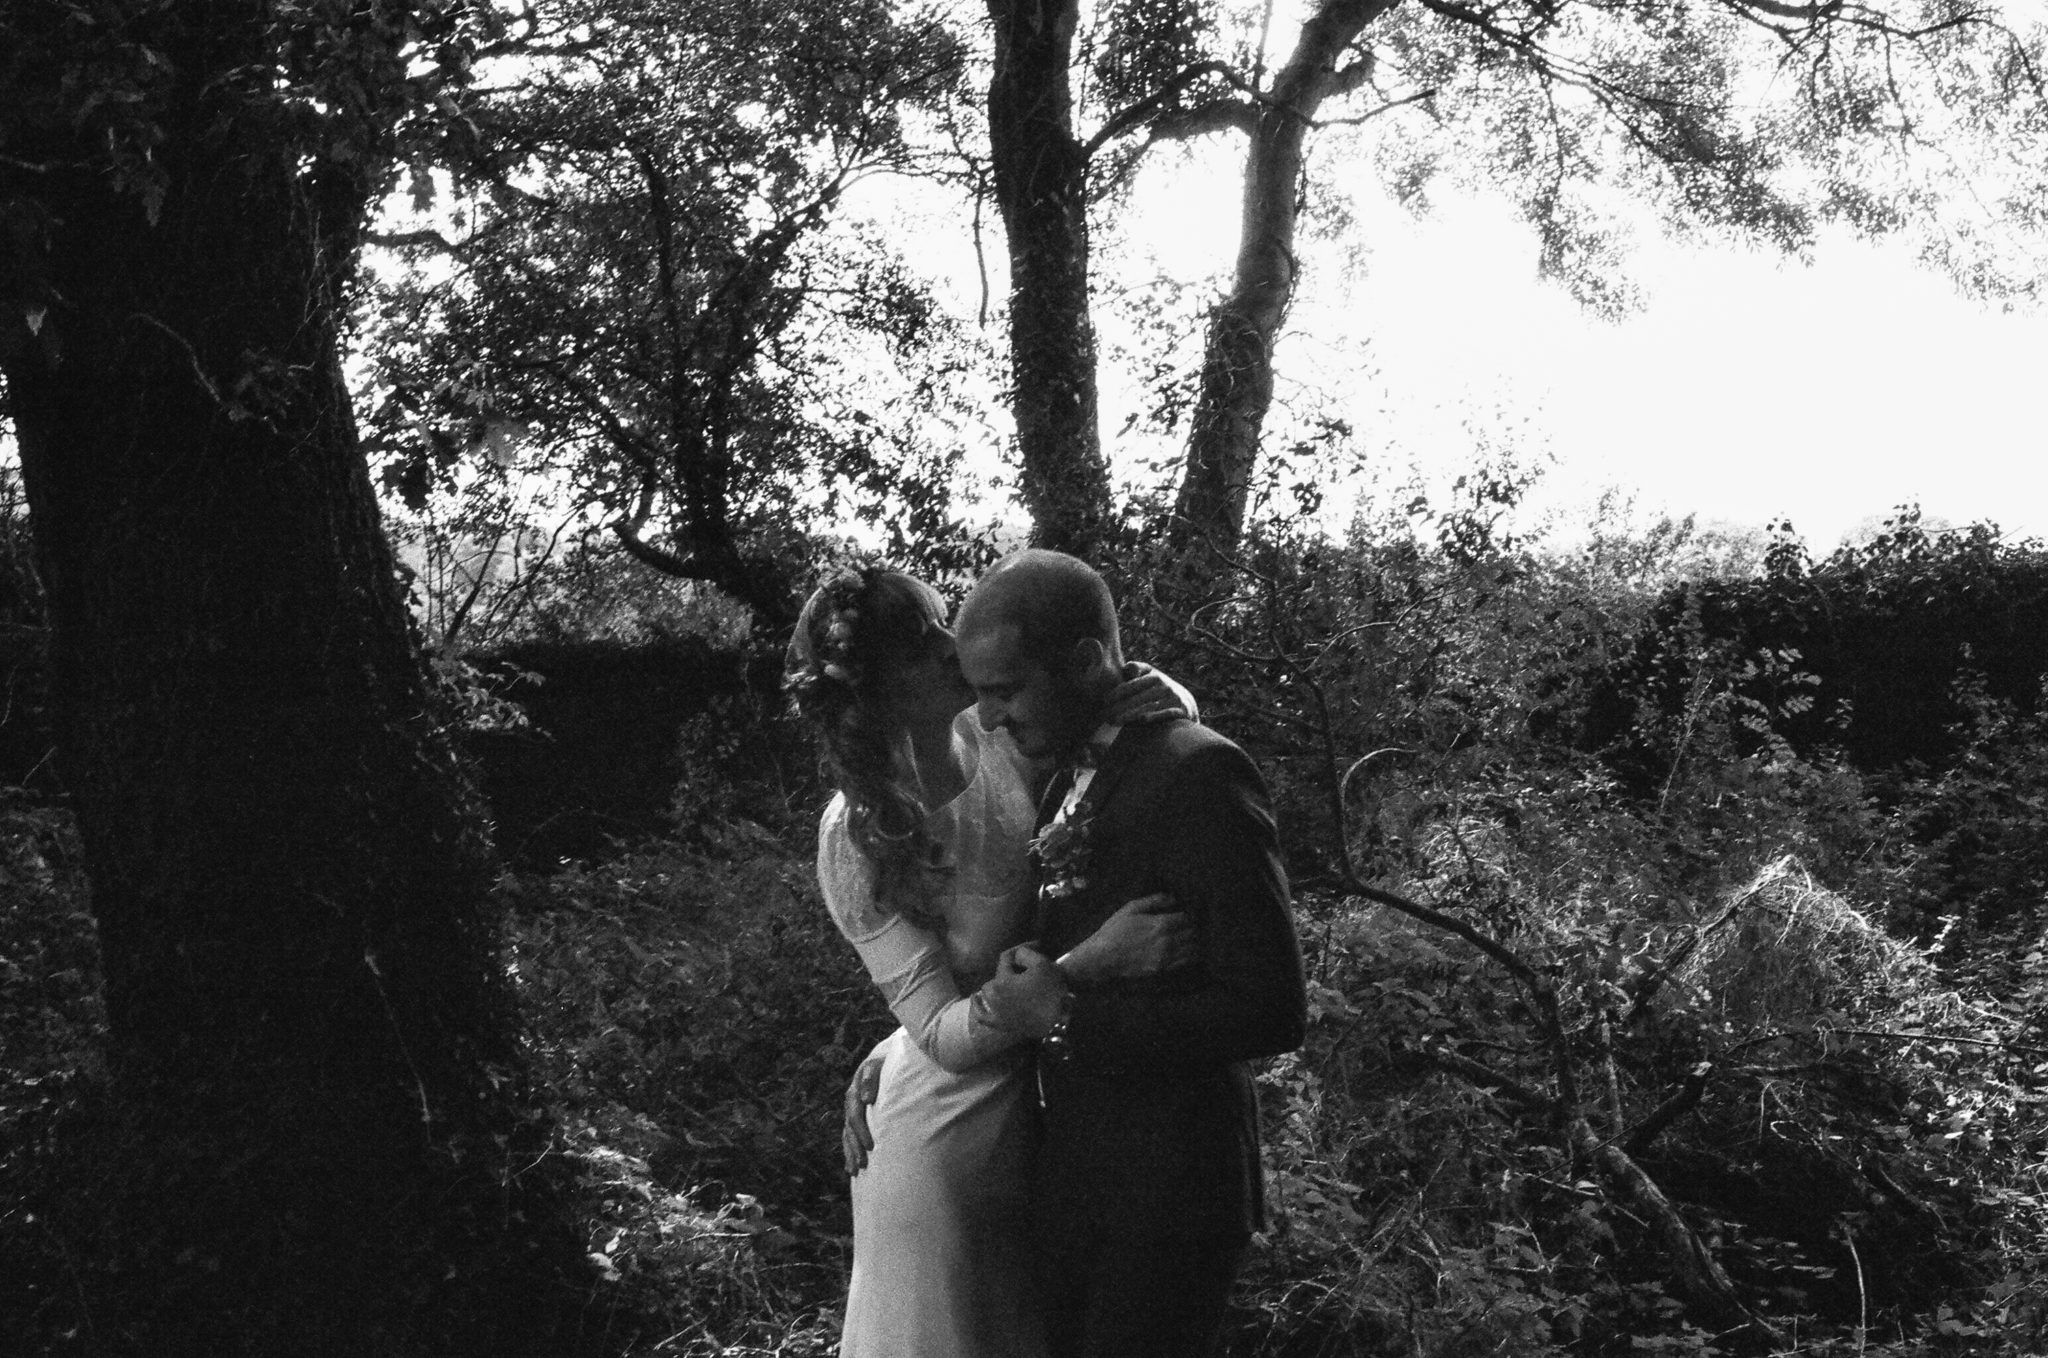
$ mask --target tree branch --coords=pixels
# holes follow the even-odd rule
[[[1620,1147],[1632,1157],[1639,1155],[1657,1136],[1700,1103],[1714,1064],[1703,1060],[1692,1067],[1679,1089],[1675,1091],[1619,1139]]]
[[[1323,101],[1348,95],[1369,83],[1377,67],[1377,62],[1369,51],[1346,66],[1332,70],[1321,96]]]
[[[1439,1041],[1425,1044],[1422,1051],[1431,1062],[1481,1088],[1496,1090],[1511,1102],[1531,1111],[1551,1117],[1558,1111],[1555,1101],[1478,1061],[1451,1050],[1448,1046]]]
[[[1623,1020],[1623,1027],[1631,1025],[1649,1005],[1668,978],[1689,959],[1706,938],[1734,917],[1748,897],[1746,893],[1731,902],[1719,916],[1705,925],[1697,926],[1673,952],[1646,970],[1632,985],[1630,1007]]]
[[[1774,1348],[1783,1345],[1777,1330],[1740,1301],[1726,1273],[1654,1179],[1620,1146],[1601,1142],[1583,1117],[1575,1117],[1570,1128],[1573,1148],[1591,1163],[1606,1186],[1644,1216],[1662,1246],[1680,1290],[1710,1324]]]
[[[1548,992],[1548,983],[1529,964],[1507,947],[1463,921],[1394,893],[1373,887],[1353,877],[1347,877],[1337,885],[1345,893],[1386,905],[1434,927],[1455,934],[1501,965],[1532,988]]]
[[[675,229],[666,173],[653,156],[642,147],[629,147],[629,155],[640,170],[647,192],[655,239],[659,303],[672,354],[679,357],[687,351],[685,338],[686,322],[681,313],[682,301],[678,285],[678,267],[675,256]]]
[[[1844,8],[1842,0],[1828,0],[1824,3],[1791,4],[1778,0],[1727,0],[1737,8],[1761,13],[1811,26],[1839,15]]]
[[[1107,143],[1154,119],[1173,98],[1200,79],[1213,75],[1241,92],[1250,93],[1244,81],[1225,62],[1209,61],[1190,66],[1175,74],[1149,95],[1112,115],[1083,147],[1082,156],[1089,160]],[[1250,117],[1249,105],[1245,116]]]
[[[1249,100],[1219,99],[1191,107],[1161,114],[1148,129],[1146,148],[1163,141],[1185,141],[1216,132],[1237,131],[1250,135],[1256,124],[1259,109]]]
[[[1360,126],[1376,118],[1400,108],[1429,101],[1435,97],[1439,91],[1435,86],[1383,103],[1361,114],[1348,117],[1318,120],[1312,124],[1318,129],[1345,126]]]
[[[644,483],[635,511],[629,516],[624,516],[608,525],[630,556],[648,566],[672,577],[686,579],[709,579],[708,572],[689,557],[649,543],[640,536],[651,514],[655,487],[651,479]]]
[[[363,238],[367,244],[394,249],[401,249],[425,246],[446,254],[460,258],[465,254],[464,246],[450,241],[439,231],[432,228],[398,232],[366,231]]]

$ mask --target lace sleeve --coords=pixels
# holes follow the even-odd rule
[[[1021,1036],[990,1026],[972,996],[963,996],[948,964],[944,943],[937,935],[886,909],[875,897],[876,869],[852,839],[842,800],[836,798],[820,826],[818,875],[827,908],[840,932],[852,943],[885,1002],[919,1048],[941,1067],[957,1073],[981,1064],[1021,1043]]]

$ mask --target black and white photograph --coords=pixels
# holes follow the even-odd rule
[[[0,1355],[75,1358],[2035,1358],[2048,1354],[2048,0],[0,0]]]

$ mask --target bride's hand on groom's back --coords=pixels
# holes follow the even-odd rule
[[[1195,960],[1195,934],[1189,919],[1170,895],[1154,894],[1129,900],[1080,944],[1059,959],[1058,968],[1071,984],[1082,988],[1105,981],[1146,977],[1178,969]]]
[[[1125,664],[1120,683],[1109,695],[1106,714],[1109,721],[1121,725],[1138,724],[1184,717],[1198,720],[1198,711],[1193,694],[1169,675],[1144,662],[1132,661]]]
[[[867,1110],[878,1098],[884,1057],[875,1053],[863,1061],[850,1081],[844,1097],[842,1128],[842,1153],[847,1174],[852,1178],[866,1167],[874,1142],[868,1121]]]

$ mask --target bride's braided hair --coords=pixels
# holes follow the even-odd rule
[[[892,714],[887,681],[903,665],[918,658],[939,625],[930,612],[926,587],[904,573],[882,566],[839,568],[822,581],[803,608],[785,661],[785,686],[799,715],[817,730],[825,775],[848,802],[848,826],[856,846],[878,867],[877,902],[925,927],[938,925],[937,897],[945,871],[914,784],[901,722]]]

